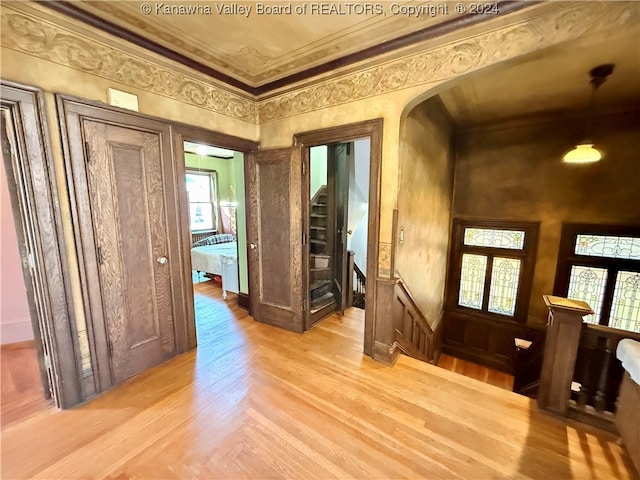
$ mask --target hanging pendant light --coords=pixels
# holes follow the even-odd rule
[[[594,68],[589,72],[591,77],[590,82],[593,88],[589,103],[587,108],[584,132],[584,140],[566,153],[563,157],[563,161],[567,163],[593,163],[598,161],[602,158],[602,154],[594,145],[592,141],[588,140],[588,135],[591,134],[589,120],[592,115],[593,105],[596,90],[604,83],[609,75],[613,72],[614,64],[605,64]]]

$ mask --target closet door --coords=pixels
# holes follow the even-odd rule
[[[113,380],[118,383],[171,357],[176,351],[169,265],[168,235],[160,151],[161,147],[159,134],[93,121],[85,121],[83,125],[87,146],[87,171],[98,260],[99,279],[103,302],[103,312],[107,333]]]
[[[83,369],[91,369],[95,375],[95,391],[99,392],[187,350],[190,344],[188,335],[193,318],[187,310],[188,279],[190,275],[185,264],[178,200],[179,170],[172,153],[171,142],[172,134],[170,124],[149,117],[63,97],[58,98],[64,132],[65,157],[84,307],[86,334],[89,339],[89,352],[82,352]]]

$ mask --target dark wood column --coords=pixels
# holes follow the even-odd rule
[[[594,312],[586,302],[548,295],[544,295],[543,298],[549,310],[545,348],[538,398],[538,406],[542,409],[565,416],[567,415],[568,404],[583,320],[584,316]]]

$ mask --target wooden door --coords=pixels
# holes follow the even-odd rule
[[[255,152],[248,155],[247,175],[249,216],[247,238],[250,281],[251,314],[256,320],[297,332],[303,332],[302,283],[302,242],[301,201],[302,183],[301,156],[299,147]]]
[[[160,134],[87,120],[82,123],[86,143],[86,169],[97,258],[103,315],[110,356],[112,382],[118,383],[171,357],[176,353],[176,348],[169,262],[175,260],[169,255],[168,232],[175,230],[167,222]]]
[[[334,183],[329,190],[333,196],[333,216],[335,237],[333,243],[333,257],[334,261],[333,276],[334,291],[338,310],[343,314],[347,304],[348,294],[348,278],[347,251],[348,217],[349,177],[349,169],[352,161],[353,147],[352,143],[336,143],[328,146],[328,176],[330,183]]]

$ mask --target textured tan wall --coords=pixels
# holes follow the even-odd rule
[[[452,127],[438,100],[427,100],[414,109],[402,124],[399,155],[398,232],[404,230],[404,240],[401,244],[396,238],[395,268],[408,287],[420,309],[430,323],[437,320],[443,306],[449,235],[453,174]]]
[[[542,300],[542,294],[552,294],[562,222],[569,222],[640,225],[640,208],[637,203],[640,196],[639,166],[640,152],[640,111],[636,113],[597,118],[593,122],[592,140],[607,153],[600,163],[583,165],[569,165],[561,162],[562,155],[581,134],[583,123],[580,119],[480,130],[461,136],[455,174],[454,216],[494,219],[507,219],[540,222],[540,237],[529,312],[529,323],[544,323],[547,311]]]

